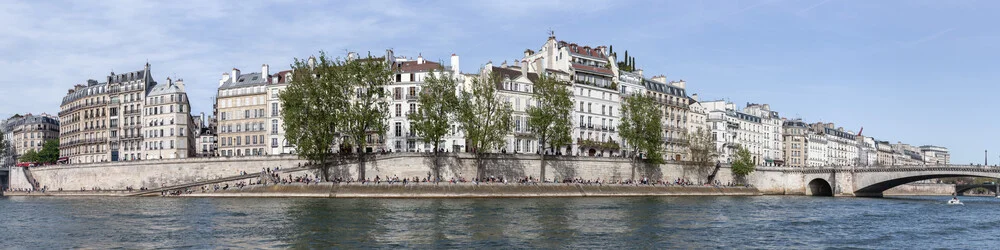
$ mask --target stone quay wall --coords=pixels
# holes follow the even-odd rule
[[[100,189],[107,190],[119,190],[127,188],[157,188],[235,176],[244,171],[251,173],[259,172],[265,168],[291,169],[305,165],[306,161],[293,156],[260,156],[253,157],[189,158],[183,159],[48,166],[29,168],[30,175],[42,186],[54,191],[61,189],[67,191]],[[366,177],[373,179],[377,176],[407,178],[417,177],[424,178],[432,173],[436,159],[443,179],[462,178],[469,180],[478,177],[477,162],[481,162],[482,176],[504,177],[512,180],[530,176],[537,179],[542,176],[542,160],[540,155],[487,155],[478,160],[473,154],[457,153],[444,154],[436,158],[430,154],[412,153],[397,153],[385,155],[377,155],[365,162]],[[694,182],[705,181],[712,168],[699,168],[677,163],[655,165],[641,163],[619,158],[547,156],[545,160],[544,178],[550,180],[560,180],[572,178],[607,181],[648,178],[670,180],[681,178]],[[354,179],[358,178],[358,162],[335,165],[330,168],[330,176]],[[11,188],[32,188],[27,180],[12,181],[26,177],[23,173],[12,171]],[[722,167],[715,178],[724,183],[733,181],[728,167]],[[311,175],[319,174],[317,169],[302,170]],[[291,173],[298,176],[304,173]]]
[[[931,183],[912,183],[898,186],[887,190],[883,192],[886,195],[936,195],[951,196],[955,191],[955,184]]]

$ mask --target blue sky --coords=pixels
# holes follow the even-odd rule
[[[728,99],[742,106],[747,102],[767,103],[785,117],[833,123],[878,139],[916,145],[933,144],[951,148],[954,163],[983,162],[983,149],[994,151],[991,162],[1000,164],[1000,147],[996,145],[994,97],[997,92],[997,60],[1000,56],[999,3],[992,1],[870,1],[844,0],[794,1],[765,0],[717,1],[582,1],[266,1],[0,1],[0,88],[3,94],[0,116],[22,113],[58,112],[60,101],[70,87],[117,72],[139,70],[147,60],[152,64],[152,75],[162,83],[168,77],[185,79],[195,112],[211,113],[211,99],[221,74],[235,67],[245,72],[259,72],[261,64],[270,64],[272,72],[288,69],[293,58],[308,57],[321,49],[337,55],[349,51],[381,53],[391,47],[400,55],[446,61],[453,52],[461,56],[463,71],[470,72],[491,60],[497,63],[518,58],[526,48],[538,50],[552,29],[560,40],[589,45],[613,45],[620,55],[626,48],[647,75],[665,74],[670,80],[687,80],[689,93],[698,93],[702,99]]]

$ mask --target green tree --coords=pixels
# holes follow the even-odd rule
[[[344,67],[345,74],[343,79],[353,95],[347,106],[339,111],[342,121],[340,127],[344,137],[345,148],[354,148],[357,152],[359,161],[358,168],[358,180],[364,180],[366,168],[365,163],[370,152],[367,149],[368,144],[378,141],[378,143],[384,142],[384,138],[388,124],[388,102],[385,87],[392,82],[393,70],[386,62],[387,58],[379,58],[368,55],[367,58],[356,59],[347,61]]]
[[[696,131],[692,131],[685,134],[686,140],[687,141],[690,158],[689,164],[696,166],[699,170],[699,172],[708,172],[708,168],[715,166],[715,167],[708,176],[708,184],[713,182],[718,170],[721,165],[716,164],[716,157],[718,156],[714,138],[712,138],[708,130],[699,127]]]
[[[453,75],[443,73],[439,76],[432,70],[427,78],[424,79],[424,83],[421,91],[418,97],[419,106],[417,112],[410,113],[407,117],[410,121],[414,131],[420,135],[425,143],[432,143],[434,151],[434,181],[441,180],[439,159],[441,139],[449,133],[451,121],[458,101],[455,93],[457,85]]]
[[[13,151],[11,145],[10,141],[5,138],[0,138],[0,160],[4,160],[7,164],[11,162],[7,160],[12,160]],[[4,137],[3,132],[0,132],[0,137]]]
[[[279,96],[282,104],[282,113],[286,135],[290,143],[295,145],[298,155],[310,161],[310,165],[321,170],[324,180],[329,180],[329,164],[334,156],[333,147],[339,140],[338,128],[351,93],[349,87],[344,79],[347,74],[344,69],[344,64],[342,60],[329,58],[325,52],[320,51],[319,59],[311,57],[307,60],[296,59],[292,65],[293,73],[288,86]]]
[[[751,157],[749,150],[741,145],[737,150],[736,158],[732,164],[732,173],[737,179],[739,183],[745,183],[745,177],[751,173],[755,171],[755,165]]]
[[[637,157],[641,154],[644,154],[647,162],[659,164],[664,162],[662,149],[664,144],[662,124],[661,122],[662,114],[656,104],[655,100],[651,96],[639,95],[629,95],[624,98],[622,109],[622,118],[618,127],[619,133],[623,140],[631,146],[633,156]]]
[[[35,163],[40,162],[39,154],[34,149],[30,149],[24,154],[20,156],[19,161],[20,162],[33,162]]]
[[[457,117],[465,133],[466,146],[476,154],[478,177],[483,178],[482,163],[481,159],[482,155],[503,146],[505,136],[511,132],[511,120],[512,108],[498,93],[498,85],[502,79],[494,73],[473,78],[469,91],[464,89],[458,99]]]
[[[546,149],[552,149],[552,152],[559,151],[560,147],[571,144],[571,113],[573,106],[570,89],[563,83],[554,78],[542,76],[533,85],[533,96],[536,102],[534,105],[530,105],[527,110],[529,117],[527,125],[528,130],[538,138],[542,156],[540,179],[545,180],[545,155]]]
[[[46,163],[53,163],[57,162],[60,155],[59,148],[59,139],[53,139],[51,140],[47,140],[43,145],[42,150],[38,152],[39,162]]]

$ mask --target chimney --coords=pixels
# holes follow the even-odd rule
[[[422,58],[422,54],[418,54],[417,63],[418,64],[424,64],[425,61],[423,57]]]
[[[173,82],[171,78],[169,77],[167,77],[167,81],[168,85],[167,83],[168,86],[173,84]]]
[[[508,65],[506,60],[501,64],[501,68],[508,68]]]
[[[521,72],[523,77],[527,77],[528,73],[528,64],[525,58],[521,60],[525,62],[521,64]]]
[[[643,70],[641,69],[636,69],[635,72],[637,74],[641,77],[643,76]]]
[[[180,91],[184,92],[185,90],[185,86],[183,82],[183,79],[177,79],[177,81],[173,84],[176,84],[178,87]]]
[[[263,64],[262,66],[261,77],[265,79],[268,79],[270,75],[269,72],[269,65],[267,64]]]
[[[236,83],[237,82],[240,75],[240,70],[236,68],[234,68],[233,67],[231,76],[232,82],[232,83]]]
[[[686,88],[686,82],[684,80],[680,80],[678,81],[672,82],[672,85],[679,88],[684,89]]]
[[[224,84],[229,81],[230,75],[229,77],[229,73],[223,73],[222,76],[221,80],[219,81],[219,85],[220,87]]]
[[[694,94],[692,94],[691,97],[695,102],[698,102],[699,100],[698,94],[696,93]]]
[[[459,74],[461,73],[460,68],[459,56],[455,55],[457,54],[452,54],[451,57],[451,67],[454,74]]]
[[[651,78],[650,80],[656,82],[663,84],[667,84],[666,79],[664,75],[659,75]]]
[[[312,56],[311,55],[307,62],[307,65],[311,68],[315,68],[316,62],[316,58]]]
[[[492,72],[492,70],[493,66],[492,61],[488,61],[486,65],[485,66],[485,70],[488,70],[488,72]]]
[[[524,57],[528,57],[532,55],[533,53],[533,51],[529,49],[526,49],[524,52]]]

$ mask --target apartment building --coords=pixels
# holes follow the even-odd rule
[[[117,112],[118,102],[109,97],[108,83],[99,83],[95,80],[88,80],[86,84],[79,84],[68,90],[66,95],[62,100],[59,113],[60,129],[59,133],[60,145],[60,158],[65,158],[68,163],[84,163],[105,162],[113,160],[110,152],[109,137],[117,133],[118,124],[108,120],[113,116],[117,122]]]
[[[0,159],[5,164],[10,164],[15,162],[22,155],[32,150],[38,152],[42,150],[43,146],[46,141],[59,139],[60,129],[60,121],[58,117],[43,113],[39,115],[29,114],[23,115],[16,115],[4,121],[1,128],[4,132],[4,138],[10,141],[11,158],[6,159]],[[6,163],[7,159],[11,163]]]
[[[148,159],[168,159],[187,158],[195,155],[195,139],[194,135],[196,126],[190,114],[191,109],[183,80],[179,79],[175,82],[168,77],[166,84],[160,84],[153,87],[149,92],[143,103],[143,122],[142,126],[143,146],[143,158]]]
[[[621,115],[621,94],[616,82],[615,76],[618,71],[614,56],[608,54],[605,46],[594,47],[556,40],[555,35],[551,35],[537,53],[529,49],[525,51],[521,66],[528,68],[529,73],[541,74],[571,83],[574,103],[573,120],[573,130],[571,135],[574,139],[568,151],[575,155],[598,156],[610,156],[617,155],[620,149],[620,141],[617,128]]]
[[[268,136],[270,140],[267,144],[269,147],[268,151],[270,155],[295,154],[295,147],[288,141],[284,127],[284,121],[282,117],[282,106],[280,98],[281,93],[287,88],[293,72],[289,70],[277,72],[276,74],[271,75],[269,83],[267,86],[268,90],[267,106],[269,111],[268,115],[269,123]]]
[[[109,125],[108,140],[109,153],[108,158],[112,161],[134,161],[143,159],[143,146],[144,138],[142,130],[143,126],[143,107],[145,99],[149,92],[156,83],[153,79],[150,72],[150,66],[147,62],[143,70],[119,74],[111,73],[107,78],[107,90],[109,102],[108,107],[108,121]]]
[[[808,125],[800,119],[792,120],[787,120],[783,121],[782,130],[784,156],[786,166],[795,167],[804,167],[809,165],[809,157],[808,156],[810,147],[808,137],[810,131]]]
[[[223,74],[222,79],[220,79],[216,102],[218,117],[218,151],[221,156],[243,156],[268,154],[267,145],[267,131],[265,123],[269,121],[265,111],[268,107],[267,96],[267,85],[270,77],[266,63],[260,72],[241,74],[239,69],[233,68],[231,72]]]
[[[931,145],[924,145],[919,147],[921,153],[923,157],[923,162],[928,165],[932,164],[939,165],[946,165],[950,163],[950,155],[948,149],[944,147]]]
[[[536,135],[529,131],[528,124],[528,115],[527,111],[528,107],[536,105],[533,99],[533,85],[539,78],[538,73],[528,73],[527,67],[522,67],[520,63],[511,66],[504,63],[499,67],[493,66],[492,62],[488,62],[484,68],[486,74],[493,74],[502,79],[498,85],[498,89],[502,99],[512,107],[512,133],[507,136],[504,151],[516,153],[526,153],[533,154],[538,153],[539,147]]]
[[[784,165],[783,128],[783,124],[778,112],[771,109],[769,104],[762,104],[748,103],[743,112],[760,118],[760,136],[757,140],[761,147],[762,164],[772,166],[779,165]]]
[[[644,79],[643,84],[646,89],[646,94],[653,98],[661,112],[662,117],[661,122],[663,130],[665,159],[679,161],[686,157],[687,152],[687,141],[686,136],[689,104],[689,100],[685,92],[685,81],[679,81],[667,82],[665,76],[661,75],[648,79]]]

